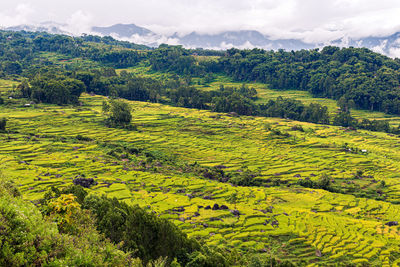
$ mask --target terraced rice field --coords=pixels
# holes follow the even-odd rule
[[[67,67],[70,69],[76,69],[97,68],[102,66],[98,63],[94,61],[87,59],[80,58],[67,56],[62,54],[51,52],[41,52],[39,56],[38,56],[40,60],[50,62],[53,66]]]
[[[34,105],[26,108],[16,104],[0,107],[0,117],[9,117],[8,133],[0,134],[0,167],[3,174],[16,182],[27,199],[36,201],[52,186],[69,186],[76,176],[92,177],[99,183],[88,190],[93,194],[106,194],[147,208],[162,217],[170,219],[190,236],[203,240],[210,245],[234,248],[238,250],[276,254],[308,266],[324,266],[335,263],[386,266],[395,266],[400,263],[400,226],[385,226],[385,222],[400,220],[400,200],[400,158],[399,137],[382,133],[363,131],[347,131],[342,128],[266,118],[232,117],[206,111],[180,108],[140,102],[130,102],[134,109],[134,123],[139,130],[135,131],[107,128],[102,125],[101,103],[104,97],[83,95],[83,107],[61,107],[49,105]],[[203,178],[190,173],[176,173],[163,170],[163,166],[138,169],[138,159],[129,156],[121,158],[111,157],[109,151],[102,143],[129,144],[191,164],[196,163],[205,166],[224,165],[227,171],[240,171],[247,168],[254,171],[259,171],[261,179],[273,181],[279,179],[290,183],[307,177],[316,181],[322,172],[330,175],[338,186],[354,182],[360,185],[362,189],[376,189],[381,180],[387,184],[381,188],[384,201],[375,200],[296,186],[240,187]],[[272,135],[271,128],[291,135],[289,137]],[[354,175],[359,170],[364,171],[364,176],[355,180]],[[302,125],[304,132],[291,130],[294,125]],[[224,204],[228,209],[215,208],[216,203],[220,208]],[[85,142],[76,135],[86,137]]]

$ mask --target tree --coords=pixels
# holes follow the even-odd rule
[[[128,103],[120,101],[121,100],[109,100],[108,102],[104,101],[103,100],[103,105],[102,109],[103,113],[107,115],[106,123],[108,126],[115,127],[122,127],[126,128],[130,123],[132,119],[132,115],[131,112],[132,110]]]
[[[351,116],[349,112],[338,112],[334,117],[333,121],[333,125],[347,127],[356,127],[357,125],[357,120],[353,117]]]
[[[81,93],[85,91],[85,85],[82,81],[72,78],[67,77],[56,73],[51,73],[44,75],[37,75],[30,81],[31,87],[26,83],[24,81],[19,87],[24,97],[29,97],[33,100],[40,102],[58,104],[58,105],[73,104],[77,104]]]
[[[25,80],[19,85],[18,85],[17,89],[21,92],[22,96],[22,97],[27,98],[31,98],[32,92],[32,91],[27,80]]]
[[[5,61],[3,64],[3,68],[6,73],[9,74],[13,74],[20,75],[22,71],[22,66],[19,62]]]
[[[328,175],[326,174],[322,174],[320,178],[318,180],[318,188],[319,188],[323,189],[328,190],[329,186],[330,188],[332,178]]]
[[[0,121],[0,131],[5,131],[6,127],[7,119],[5,118],[1,118]]]

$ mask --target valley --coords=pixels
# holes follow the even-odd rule
[[[77,38],[36,33],[3,33],[4,48],[21,58],[18,63],[0,57],[0,123],[0,194],[0,219],[6,221],[8,228],[14,218],[21,218],[20,225],[29,225],[36,220],[52,226],[52,235],[43,233],[56,243],[55,233],[66,239],[79,240],[77,247],[108,247],[84,256],[85,249],[67,259],[70,265],[84,266],[95,258],[100,265],[131,266],[265,266],[260,264],[275,266],[398,266],[400,262],[400,175],[400,123],[398,89],[400,83],[399,62],[364,49],[327,47],[320,52],[315,50],[294,52],[231,49],[219,57],[213,51],[191,50],[165,45],[153,50],[137,45],[108,38],[85,36]],[[15,257],[11,249],[37,251],[40,264],[64,257],[64,252],[55,257],[38,236],[34,241],[0,251],[0,261],[7,256],[23,266],[24,257]],[[83,233],[88,229],[98,243],[90,246]],[[28,53],[19,43],[26,43]],[[107,253],[118,255],[111,259]],[[333,68],[324,67],[327,61]]]

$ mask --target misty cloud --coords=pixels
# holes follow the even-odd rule
[[[91,14],[88,14],[81,10],[78,10],[69,17],[66,22],[67,24],[64,29],[65,30],[71,33],[76,35],[80,35],[84,33],[89,33],[91,30],[92,25],[93,27],[93,21],[92,23],[93,18]]]
[[[135,43],[147,45],[152,46],[157,46],[161,44],[179,45],[179,39],[175,38],[173,38],[163,35],[153,35],[151,34],[142,36],[137,34],[135,34],[128,38],[122,38],[119,36],[111,34],[111,36],[115,38],[123,41],[127,41]]]

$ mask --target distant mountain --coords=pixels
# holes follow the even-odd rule
[[[108,35],[125,39],[132,39],[135,41],[141,40],[148,45],[156,46],[163,42],[173,40],[174,44],[180,44],[186,47],[195,48],[201,47],[202,48],[225,49],[233,46],[244,48],[259,47],[267,49],[285,49],[289,50],[308,49],[316,46],[313,44],[307,44],[300,40],[291,39],[273,40],[257,31],[253,31],[249,30],[245,31],[228,31],[217,34],[200,34],[195,32],[182,36],[175,34],[171,36],[167,36],[159,35],[145,28],[132,24],[118,24],[107,27],[92,27],[92,32],[102,35]]]
[[[298,39],[273,39],[257,31],[250,30],[232,31],[227,31],[215,34],[199,33],[195,32],[185,35],[181,35],[175,34],[171,36],[166,36],[155,33],[148,29],[132,24],[118,24],[107,27],[92,27],[92,33],[103,35],[110,35],[116,38],[127,40],[152,46],[157,46],[162,43],[179,44],[189,48],[222,49],[226,49],[231,47],[246,48],[251,48],[256,47],[275,50],[282,49],[290,51],[290,50],[311,49],[325,46],[330,44],[345,47],[351,46],[356,47],[366,47],[383,54],[392,55],[395,50],[400,46],[397,41],[400,37],[399,33],[386,37],[369,37],[361,39],[353,39],[344,37],[340,39],[329,42],[321,43],[308,43]]]
[[[373,37],[373,36],[356,40],[350,39],[347,46],[362,47],[366,47],[371,49],[377,52],[388,55],[392,57],[399,57],[400,59],[400,31],[389,36],[379,37]]]
[[[299,39],[280,39],[274,40],[256,31],[228,31],[217,34],[199,34],[194,32],[179,38],[179,43],[187,47],[218,48],[227,48],[231,47],[248,48],[257,47],[276,50],[283,49],[289,51],[294,50],[319,48],[328,45],[333,45],[341,47],[365,47],[377,52],[394,57],[400,57],[400,32],[394,34],[389,36],[379,37],[375,37],[373,36],[364,38],[356,39],[345,37],[330,42],[320,43],[307,43]]]
[[[264,35],[256,31],[229,31],[218,34],[200,34],[193,32],[180,38],[179,39],[181,44],[191,47],[205,47],[203,48],[212,47],[220,47],[223,43],[227,44],[231,44],[235,46],[242,46],[249,42],[254,45],[259,46],[269,45],[270,41],[266,39]]]
[[[37,25],[24,25],[26,24],[21,25],[6,27],[5,30],[14,31],[18,31],[37,32],[46,32],[54,34],[63,34],[72,35],[67,31],[63,29],[68,25],[49,21],[50,22],[44,22]]]
[[[180,38],[179,39],[179,43],[186,47],[219,48],[227,48],[232,47],[249,48],[258,47],[268,49],[280,49],[293,50],[313,48],[314,44],[307,44],[299,40],[290,39],[272,40],[266,36],[257,31],[227,31],[217,34],[200,34],[193,32]]]
[[[274,39],[257,31],[252,30],[230,31],[226,31],[214,34],[192,32],[192,33],[184,35],[175,34],[170,36],[155,33],[148,29],[132,24],[117,24],[107,27],[92,27],[88,34],[94,34],[104,36],[112,36],[117,39],[127,40],[139,44],[143,44],[155,47],[162,43],[174,44],[175,45],[179,44],[185,47],[190,48],[219,49],[226,49],[231,47],[246,48],[252,48],[257,47],[269,50],[271,49],[275,50],[282,49],[289,51],[294,50],[319,48],[328,45],[333,45],[343,47],[365,47],[377,52],[393,57],[400,57],[400,32],[387,36],[372,36],[360,39],[345,37],[335,40],[323,43],[309,43],[299,39]],[[40,31],[58,34],[74,35],[68,31],[69,25],[52,22],[45,22],[38,25],[22,25],[5,28],[5,30],[20,31]]]
[[[146,35],[154,35],[154,33],[146,28],[140,27],[134,24],[117,24],[107,27],[92,27],[92,31],[96,33],[98,33],[102,35],[116,35],[120,37],[121,38],[129,38],[136,34],[141,36]]]

